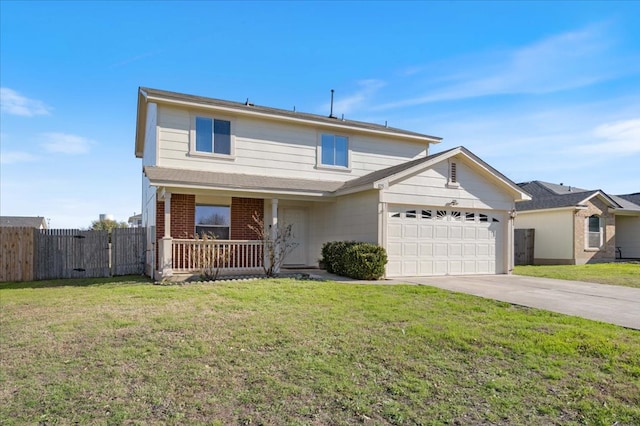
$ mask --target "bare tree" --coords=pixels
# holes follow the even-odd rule
[[[231,251],[223,246],[215,244],[216,236],[208,233],[206,233],[201,236],[197,234],[193,235],[193,239],[197,241],[191,254],[195,259],[200,271],[200,275],[203,280],[212,281],[217,280],[221,268],[228,263],[232,254]]]
[[[278,273],[286,258],[298,245],[293,239],[292,224],[275,225],[275,229],[266,226],[263,219],[254,212],[252,218],[254,223],[247,226],[263,241],[266,252],[266,262],[263,262],[263,267],[266,277],[272,277]]]

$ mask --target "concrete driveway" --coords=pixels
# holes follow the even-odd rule
[[[584,282],[510,275],[487,275],[481,276],[412,277],[393,281],[421,285],[426,285],[530,307],[586,318],[640,330],[640,289]]]

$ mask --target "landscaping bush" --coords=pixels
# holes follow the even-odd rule
[[[322,247],[322,258],[321,262],[325,265],[326,272],[342,275],[337,271],[342,271],[341,264],[341,260],[347,247],[358,243],[355,241],[333,241],[325,243]]]
[[[325,243],[322,248],[323,262],[328,272],[356,279],[373,280],[381,278],[384,274],[384,268],[387,262],[387,256],[384,248],[374,244],[351,241],[337,241]]]

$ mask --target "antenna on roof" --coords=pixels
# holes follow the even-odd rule
[[[245,105],[249,105],[249,98],[247,98],[245,104]]]
[[[385,128],[388,127],[388,123],[386,119],[385,122]]]
[[[337,117],[333,115],[333,111],[334,97],[334,89],[331,89],[331,96],[330,113],[329,118],[337,118]]]
[[[294,104],[293,108],[293,112],[296,112],[296,107]]]

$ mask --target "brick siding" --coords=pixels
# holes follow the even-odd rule
[[[195,232],[195,195],[189,194],[171,194],[171,237],[176,238],[192,238]],[[156,212],[156,238],[160,239],[164,237],[164,201],[157,201]]]
[[[262,220],[264,215],[264,199],[258,199],[233,197],[231,207],[231,223],[230,238],[236,240],[255,240],[259,239],[258,235],[247,226],[254,223],[252,215],[257,214]]]
[[[575,263],[580,264],[613,261],[615,258],[615,215],[610,213],[607,205],[598,198],[594,198],[588,202],[587,209],[575,212],[574,225],[575,238],[574,255]],[[587,218],[594,214],[600,216],[603,224],[603,245],[599,250],[589,249],[585,249],[586,233],[586,222]]]

